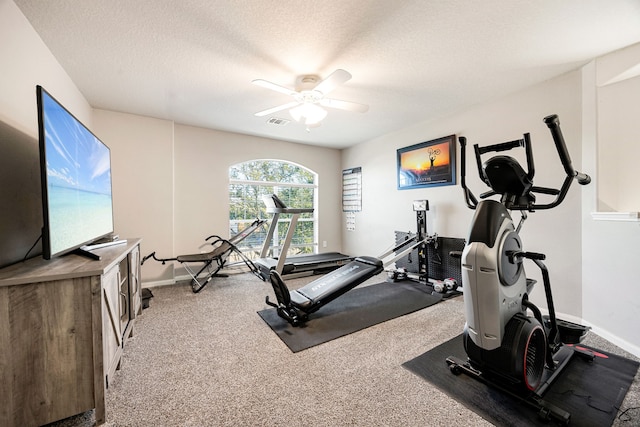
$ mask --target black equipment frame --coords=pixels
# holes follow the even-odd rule
[[[377,257],[370,257],[366,256],[358,257],[346,264],[296,290],[289,290],[277,269],[271,269],[269,276],[277,302],[271,302],[268,295],[265,299],[265,303],[270,306],[276,308],[278,315],[294,326],[302,326],[308,319],[310,314],[372,277],[382,272],[384,268],[410,253],[415,249],[426,250],[426,245],[434,241],[438,237],[426,235],[426,212],[429,208],[428,201],[424,200],[414,206],[417,218],[417,232]]]
[[[226,264],[228,257],[231,253],[235,252],[253,274],[261,278],[258,269],[254,264],[237,246],[240,242],[262,226],[267,221],[260,219],[255,219],[249,227],[233,236],[229,239],[225,239],[217,235],[208,236],[205,240],[214,247],[209,252],[181,255],[176,257],[164,258],[158,258],[155,251],[143,258],[140,265],[150,258],[162,263],[176,261],[182,264],[192,279],[191,284],[193,293],[198,293],[215,277],[228,277],[224,274],[218,273]],[[202,265],[197,270],[190,265],[195,263]]]

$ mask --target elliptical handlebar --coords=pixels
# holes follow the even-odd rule
[[[525,205],[509,205],[511,210],[526,210],[549,209],[558,206],[564,199],[574,178],[582,185],[590,184],[591,180],[589,175],[576,171],[573,167],[569,153],[560,128],[560,124],[557,114],[547,116],[543,119],[550,130],[560,159],[566,174],[566,177],[560,189],[532,186],[529,191],[533,193],[549,194],[557,197],[549,204],[540,204],[532,203]],[[484,181],[480,155],[492,151],[504,151],[521,146],[525,148],[527,161],[529,179],[533,179],[534,171],[533,158],[529,134],[525,134],[523,140],[518,140],[482,147],[474,146],[480,177]],[[459,141],[461,148],[461,185],[463,189],[467,206],[472,209],[476,209],[478,201],[466,184],[466,137],[460,136]],[[493,190],[482,194],[479,198],[485,198],[499,193]]]
[[[466,185],[466,137],[462,136],[458,138],[461,148],[461,168],[460,166],[461,174],[461,186],[464,192],[465,198],[467,205],[470,209],[475,209],[478,203],[477,199]]]
[[[570,156],[560,128],[560,123],[557,115],[553,114],[544,118],[544,121],[549,128],[553,138],[562,164],[568,177],[576,178],[579,184],[586,185],[590,183],[591,179],[589,175],[577,171],[573,168]]]

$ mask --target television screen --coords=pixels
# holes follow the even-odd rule
[[[43,231],[43,258],[49,259],[72,251],[108,235],[113,232],[113,218],[110,149],[102,142],[42,87],[37,86],[40,160],[44,224]]]

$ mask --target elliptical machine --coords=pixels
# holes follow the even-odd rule
[[[461,184],[468,207],[475,210],[466,244],[461,256],[465,314],[466,322],[463,333],[464,348],[468,357],[466,362],[450,356],[446,361],[454,375],[464,373],[500,389],[534,407],[544,419],[553,419],[564,424],[570,423],[570,413],[546,403],[541,397],[576,353],[592,361],[593,354],[564,344],[577,344],[590,328],[557,319],[554,308],[548,270],[544,264],[545,254],[524,251],[519,232],[529,212],[553,208],[562,203],[574,179],[581,185],[590,184],[590,176],[574,170],[561,130],[557,115],[550,115],[543,120],[549,128],[566,175],[562,186],[558,189],[533,186],[533,180],[535,171],[530,137],[527,132],[522,139],[483,147],[473,145],[480,178],[492,189],[479,196],[480,202],[466,186],[465,177],[466,137],[460,137],[461,155]],[[523,262],[527,258],[541,269],[548,312],[547,317],[528,299],[536,280],[526,278]],[[520,147],[524,147],[527,165],[527,171],[512,157],[504,155],[494,156],[482,163],[481,156],[487,153],[511,150]],[[536,193],[555,197],[549,204],[536,203]],[[522,217],[516,227],[509,211],[520,211]],[[486,198],[500,195],[500,201]]]

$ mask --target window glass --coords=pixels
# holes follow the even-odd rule
[[[275,194],[290,208],[314,208],[316,187],[316,174],[309,170],[293,163],[275,160],[254,160],[230,166],[229,171],[229,223],[231,236],[239,233],[257,218],[266,219],[269,225],[274,216],[268,212],[261,196]],[[317,253],[315,212],[300,215],[287,256],[299,254]],[[268,229],[266,225],[241,242],[240,248],[246,256],[253,259],[259,256]],[[285,237],[290,221],[290,215],[281,214],[268,256],[279,256],[278,247]]]

